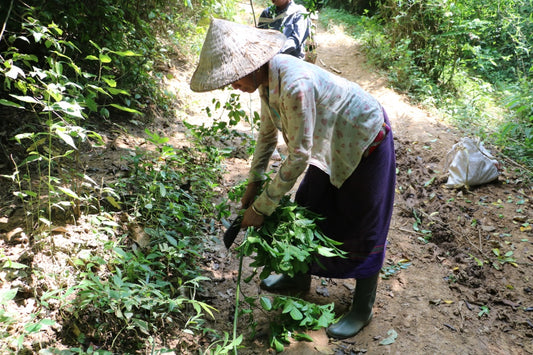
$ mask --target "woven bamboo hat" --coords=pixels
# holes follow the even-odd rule
[[[261,29],[220,19],[212,19],[201,52],[199,62],[190,82],[190,88],[196,92],[204,92],[221,88],[238,80],[258,69],[280,51],[286,39],[280,31]]]

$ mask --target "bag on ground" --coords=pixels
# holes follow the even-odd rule
[[[458,143],[454,144],[447,156],[445,164],[449,174],[446,187],[457,188],[475,186],[490,182],[496,179],[499,175],[498,166],[498,161],[491,155],[489,151],[485,149],[482,142],[478,139],[474,139],[465,137],[461,139]]]

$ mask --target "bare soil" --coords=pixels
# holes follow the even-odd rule
[[[444,187],[447,177],[444,165],[446,155],[463,134],[442,123],[437,115],[409,103],[406,97],[390,89],[385,78],[367,65],[357,43],[344,34],[342,28],[333,27],[318,30],[318,65],[356,82],[379,99],[387,111],[393,125],[397,154],[397,186],[396,200],[383,276],[379,283],[373,321],[356,336],[342,341],[329,339],[323,330],[310,332],[313,342],[293,342],[283,353],[290,354],[533,354],[533,233],[530,226],[533,222],[532,187],[522,179],[517,164],[501,157],[502,172],[497,181],[470,189],[455,190]],[[238,256],[233,249],[226,250],[221,239],[225,228],[220,224],[217,234],[218,242],[211,243],[206,250],[202,266],[211,280],[200,296],[218,310],[215,320],[209,321],[209,327],[222,331],[232,332],[238,264]],[[52,257],[65,258],[64,265],[68,265],[67,251],[73,242],[63,240],[64,232],[55,237],[59,253],[53,257],[46,248],[35,248],[18,228],[23,218],[22,211],[9,193],[9,187],[3,178],[0,193],[0,251],[20,263],[31,257],[33,265],[40,267]],[[206,120],[205,109],[216,96],[224,103],[229,94],[227,90],[201,94],[192,93],[187,86],[191,72],[173,69],[174,78],[168,81],[169,88],[178,94],[181,112],[177,120],[162,117],[154,119],[155,128],[170,137],[172,145],[183,146],[186,140],[181,119],[197,124]],[[109,150],[105,153],[90,155],[87,159],[111,179],[123,173],[120,155],[142,143],[143,128],[131,126],[127,134],[106,132]],[[355,280],[324,279],[313,277],[311,292],[301,297],[319,304],[335,303],[335,312],[341,316],[350,306]],[[22,321],[28,321],[36,307],[33,295],[37,288],[55,289],[52,278],[19,280],[10,278],[6,270],[0,270],[0,279],[4,287],[18,287],[24,297],[14,306]],[[257,334],[252,339],[249,325],[243,320],[239,322],[238,332],[245,335],[245,346],[239,354],[265,354],[274,352],[268,345],[268,320],[262,312],[254,311]],[[228,159],[221,193],[246,178],[251,157],[243,155]],[[209,339],[187,339],[185,334],[178,331],[172,338],[156,340],[168,347],[189,345],[192,354],[199,345],[205,345]],[[91,231],[81,223],[68,227],[71,235],[90,241]],[[241,285],[243,294],[250,296],[267,293],[259,289],[257,277],[249,283]],[[258,108],[257,94],[243,95],[242,102],[249,101],[250,111]],[[398,337],[389,345],[380,345],[393,329]],[[250,260],[244,259],[243,277],[251,274]],[[57,337],[57,329],[48,331],[45,343]],[[502,254],[512,252],[511,259],[496,258],[495,249]],[[272,160],[273,169],[280,163]],[[63,272],[61,268],[47,273]],[[283,155],[284,146],[278,148]]]

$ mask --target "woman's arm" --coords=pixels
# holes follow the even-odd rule
[[[280,107],[284,109],[280,113],[282,120],[282,129],[288,148],[288,156],[283,162],[278,172],[265,188],[262,193],[254,203],[255,208],[261,213],[269,215],[274,211],[282,197],[292,188],[301,174],[305,171],[310,157],[313,144],[313,134],[315,122],[315,96],[311,80],[301,79],[289,84],[283,84],[282,91],[280,97],[282,101]]]

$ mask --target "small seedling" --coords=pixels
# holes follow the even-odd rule
[[[480,306],[480,312],[478,313],[478,317],[488,316],[490,313],[490,308],[488,306],[484,305],[482,306]]]
[[[493,261],[492,264],[495,269],[500,270],[500,265],[504,265],[504,264],[508,263],[515,267],[519,267],[516,263],[516,259],[512,258],[513,252],[514,251],[509,251],[502,255],[500,250],[497,248],[493,248],[492,251],[496,257],[496,261]]]

